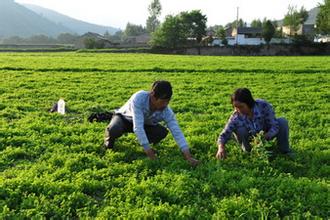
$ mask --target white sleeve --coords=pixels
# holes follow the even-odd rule
[[[175,116],[175,115],[171,109],[169,108],[167,108],[164,113],[164,121],[166,122],[167,126],[171,132],[176,142],[179,146],[181,150],[184,150],[189,148],[186,140],[183,133],[180,128]]]
[[[138,101],[136,98],[132,100],[132,116],[133,126],[133,130],[136,135],[139,142],[144,148],[144,149],[148,149],[150,148],[150,144],[147,137],[146,133],[144,129],[144,116],[142,108],[138,103]]]

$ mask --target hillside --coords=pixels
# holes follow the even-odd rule
[[[61,33],[66,32],[73,32],[68,28],[63,26],[55,23],[49,20],[44,18],[32,11],[16,3],[12,0],[0,0],[0,37],[7,37],[17,35],[15,36],[26,37],[33,35],[42,34],[50,36],[55,36]]]
[[[26,5],[24,6],[17,3],[12,0],[0,0],[0,37],[9,37],[11,36],[28,37],[41,34],[53,37],[55,37],[61,33],[72,33],[83,34],[87,32],[95,32],[100,34],[104,34],[107,31],[112,34],[118,30],[116,28],[97,25],[92,24],[74,19],[51,10],[32,5]]]
[[[72,18],[68,16],[62,14],[55,11],[38,6],[30,4],[24,4],[25,7],[36,13],[44,18],[56,23],[57,24],[62,25],[68,28],[76,33],[80,35],[85,33],[88,32],[93,32],[101,34],[104,34],[107,30],[110,34],[114,34],[116,31],[120,30],[119,29],[112,27],[97,25],[86,22]]]

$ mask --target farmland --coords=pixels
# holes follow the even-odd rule
[[[47,53],[0,53],[0,219],[23,218],[112,218],[116,217],[129,218],[232,219],[298,217],[302,218],[317,217],[327,219],[330,215],[329,189],[330,163],[330,111],[330,57],[223,57],[175,56],[140,54]],[[86,118],[93,112],[111,110],[119,107],[136,91],[149,89],[153,81],[159,79],[169,80],[173,84],[174,94],[170,104],[188,141],[192,152],[202,163],[193,169],[183,158],[171,135],[154,148],[159,152],[159,158],[156,162],[148,159],[132,134],[122,137],[116,144],[114,151],[106,151],[102,148],[104,129],[108,123],[89,123]],[[242,153],[234,141],[228,143],[228,158],[223,161],[215,160],[216,140],[232,111],[229,96],[237,87],[248,87],[256,98],[262,98],[273,104],[277,117],[288,118],[290,129],[290,143],[296,154],[295,161],[279,156],[269,164]],[[64,115],[47,112],[61,96],[66,100],[68,113]]]

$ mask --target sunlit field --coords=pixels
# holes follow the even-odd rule
[[[146,54],[40,53],[0,53],[0,219],[58,218],[120,218],[225,219],[239,218],[244,219],[298,217],[302,218],[317,217],[327,219],[330,214],[329,190],[330,162],[330,82],[330,57],[215,57],[154,55]],[[88,122],[87,118],[92,112],[109,111],[122,106],[133,93],[142,89],[149,90],[153,81],[160,79],[168,80],[173,84],[174,94],[170,104],[189,143],[192,153],[202,163],[194,169],[185,161],[171,135],[154,147],[160,153],[157,161],[150,161],[132,133],[119,139],[113,151],[102,149],[104,130],[108,122]],[[215,159],[217,138],[233,110],[230,101],[230,96],[237,87],[248,87],[256,98],[262,98],[272,103],[277,117],[288,118],[290,129],[290,144],[296,155],[295,161],[279,155],[268,164],[242,152],[234,140],[228,143],[228,158],[220,162]],[[68,114],[49,113],[48,111],[61,96],[66,100]]]

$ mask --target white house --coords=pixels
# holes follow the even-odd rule
[[[262,28],[241,27],[243,28],[238,28],[238,31],[235,27],[232,31],[232,32],[231,36],[227,37],[226,37],[228,44],[229,45],[233,46],[234,45],[257,45],[266,44],[262,36]],[[274,44],[279,43],[284,44],[288,44],[292,43],[292,40],[288,38],[272,38],[270,42],[270,44]],[[224,46],[221,42],[221,40],[215,37],[211,45],[214,46]]]
[[[312,9],[308,12],[308,17],[304,24],[300,25],[299,26],[297,30],[293,30],[288,26],[283,25],[283,20],[278,22],[279,28],[282,28],[282,31],[284,35],[288,36],[292,36],[296,34],[299,35],[303,35],[301,34],[308,35],[314,35],[316,26],[317,16],[319,13],[320,9],[321,8],[317,7]]]
[[[231,36],[226,37],[229,46],[230,45],[257,45],[264,44],[265,42],[262,37],[262,28],[240,27],[242,28],[235,29],[237,28],[232,29]],[[223,46],[220,39],[219,38],[215,38],[212,43],[211,45],[214,46]]]
[[[230,38],[229,40],[228,38],[228,44],[233,45],[237,44],[238,45],[259,45],[265,43],[265,42],[262,37],[262,28],[241,27],[240,27],[238,28],[234,28],[232,32],[232,37],[234,37],[234,39]]]

